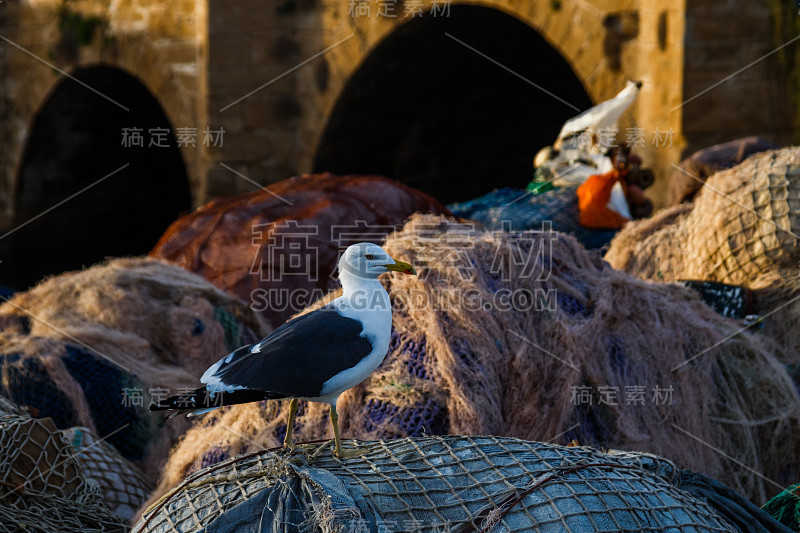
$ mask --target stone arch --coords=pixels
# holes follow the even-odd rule
[[[9,28],[3,35],[15,43],[0,54],[0,67],[6,79],[0,85],[8,101],[14,103],[5,114],[4,150],[0,157],[0,228],[9,229],[15,218],[13,201],[17,193],[17,182],[23,154],[36,115],[63,80],[63,72],[70,73],[96,65],[104,65],[120,69],[135,77],[159,102],[171,123],[176,127],[196,128],[201,132],[206,125],[204,51],[207,37],[205,33],[207,10],[205,0],[174,0],[167,9],[163,5],[145,0],[87,0],[79,3],[55,0],[51,2],[13,3],[3,12]],[[199,144],[195,147],[181,147],[195,205],[203,201],[205,148]],[[67,8],[71,22],[67,25],[60,17],[62,8]]]
[[[20,162],[14,201],[14,229],[0,241],[8,260],[0,263],[3,282],[19,288],[30,285],[45,275],[92,264],[106,257],[147,253],[167,226],[182,212],[191,208],[189,183],[184,162],[172,132],[172,126],[159,102],[141,81],[123,70],[107,66],[90,66],[75,70],[70,78],[62,77],[34,117]],[[144,138],[143,147],[122,145],[123,129],[140,129]],[[150,146],[153,131],[164,132],[164,138],[156,137],[157,145]],[[102,97],[85,87],[91,87],[108,98]]]
[[[335,105],[319,141],[313,170],[343,173],[377,173],[400,179],[446,202],[470,199],[500,186],[523,187],[532,178],[531,160],[537,149],[550,143],[564,121],[592,104],[587,91],[567,60],[532,27],[503,10],[474,5],[453,5],[448,18],[426,17],[414,18],[392,30],[363,60],[348,80]],[[479,54],[485,55],[517,74],[509,73]]]

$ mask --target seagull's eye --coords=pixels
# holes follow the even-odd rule
[[[366,254],[365,257],[368,260],[372,260],[376,257],[372,254]]]

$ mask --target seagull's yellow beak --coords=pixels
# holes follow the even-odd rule
[[[411,264],[400,261],[395,260],[394,264],[390,264],[382,265],[389,271],[402,272],[400,273],[409,274],[416,275],[417,273],[415,269]]]

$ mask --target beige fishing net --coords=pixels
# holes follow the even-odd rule
[[[752,289],[753,312],[763,319],[764,334],[777,342],[787,356],[784,362],[795,367],[795,375],[800,379],[800,336],[797,325],[800,320],[800,212],[800,148],[787,148],[754,155],[738,166],[717,173],[710,177],[693,203],[680,205],[662,211],[652,219],[629,224],[615,237],[605,258],[613,266],[645,280],[664,281],[692,279],[741,285]]]
[[[154,482],[171,446],[188,426],[185,420],[158,428],[158,417],[145,411],[154,395],[178,394],[177,387],[194,385],[201,372],[221,355],[241,345],[253,342],[266,332],[259,318],[242,302],[199,277],[160,260],[146,258],[115,259],[81,271],[51,277],[25,292],[17,293],[0,306],[0,392],[15,403],[29,408],[35,417],[50,417],[59,429],[83,425],[117,448],[126,458],[135,461]]]
[[[74,456],[73,450],[49,418],[37,419],[31,418],[9,402],[0,397],[0,531],[17,533],[28,532],[52,533],[65,531],[76,532],[125,532],[122,519],[114,515],[105,503],[97,487],[88,480]]]
[[[147,499],[152,488],[139,469],[121,456],[117,450],[107,442],[98,438],[90,429],[83,427],[75,427],[62,431],[64,438],[71,444],[74,456],[77,460],[85,477],[99,488],[104,501],[114,514],[127,521],[132,519],[139,508]]]
[[[663,281],[697,279],[752,286],[759,277],[785,268],[796,268],[800,258],[800,148],[795,147],[756,154],[737,166],[714,174],[706,182],[692,204],[683,204],[663,210],[651,219],[629,223],[615,236],[605,258],[612,266],[645,279]]]
[[[400,232],[388,236],[384,247],[393,257],[414,263],[420,276],[384,276],[393,304],[393,331],[389,354],[381,367],[362,384],[343,394],[339,402],[340,423],[344,437],[383,439],[440,434],[491,434],[562,443],[576,439],[580,444],[655,453],[727,483],[759,503],[800,476],[800,398],[776,345],[710,310],[692,290],[678,285],[646,283],[609,267],[599,256],[587,252],[572,237],[544,232],[507,233],[482,231],[443,217],[415,215]],[[196,420],[171,455],[151,502],[180,484],[187,474],[231,457],[279,445],[284,437],[288,402],[269,401],[225,408]],[[294,430],[297,441],[332,438],[327,406],[302,401]]]

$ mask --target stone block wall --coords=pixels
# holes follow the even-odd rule
[[[204,107],[199,103],[205,100],[206,7],[202,0],[172,0],[168,4],[151,0],[42,0],[23,2],[7,0],[0,5],[0,27],[2,35],[14,43],[0,42],[0,66],[3,86],[2,97],[7,101],[0,157],[0,228],[6,227],[14,220],[14,205],[20,161],[35,117],[57,85],[65,78],[62,72],[71,73],[82,67],[101,64],[118,68],[140,80],[161,104],[173,127],[205,127]],[[202,149],[182,150],[193,190],[200,192],[204,177]]]
[[[410,2],[396,1],[396,17],[376,16],[378,0],[370,0],[373,17],[354,16],[350,0],[238,0],[174,0],[168,3],[151,0],[5,0],[0,6],[0,28],[4,36],[64,71],[99,63],[115,66],[139,78],[160,102],[173,126],[224,131],[222,145],[182,149],[196,207],[215,197],[231,195],[311,170],[326,125],[350,78],[375,48],[408,19],[402,14]],[[476,5],[510,14],[540,34],[567,60],[594,102],[611,97],[631,78],[645,83],[634,108],[621,119],[619,140],[630,127],[645,131],[645,143],[636,149],[661,177],[688,150],[746,135],[759,134],[781,143],[791,138],[791,126],[772,62],[762,61],[681,107],[681,103],[771,50],[770,11],[765,3],[734,0],[722,4],[705,0],[529,0],[452,0],[451,5]],[[19,161],[35,114],[61,78],[59,72],[6,43],[0,41],[0,107],[2,150],[0,157],[0,230],[12,222]],[[58,11],[64,5],[84,17],[97,16],[103,25],[87,44],[70,41],[59,26]],[[656,132],[669,133],[669,140],[653,143]],[[423,12],[429,12],[436,0],[419,3]],[[650,192],[657,204],[662,181]]]
[[[209,122],[225,127],[225,147],[210,152],[205,196],[211,197],[254,189],[250,180],[263,184],[311,170],[323,131],[350,78],[376,46],[409,19],[404,15],[405,3],[397,2],[395,16],[378,16],[379,3],[370,1],[371,16],[354,16],[352,3],[335,0],[292,0],[275,4],[238,1],[234,7],[220,0],[209,1],[209,79],[208,110]],[[645,127],[650,134],[657,128],[673,130],[679,139],[680,117],[670,117],[654,109],[666,101],[679,103],[681,95],[682,53],[681,3],[647,0],[619,2],[538,0],[525,3],[502,0],[487,0],[477,4],[513,15],[543,36],[570,63],[594,102],[609,98],[618,92],[628,79],[643,79],[646,85],[635,111],[628,113],[621,125],[621,140],[628,127]],[[649,144],[639,149],[648,164],[662,167],[678,160],[678,142],[670,147],[655,147]],[[668,28],[669,46],[657,52],[658,14],[667,11],[672,23]],[[289,70],[330,47],[329,51],[287,74]],[[426,0],[420,9],[428,13],[434,2]],[[642,53],[656,56],[654,62],[641,60]],[[237,103],[245,94],[269,84]],[[454,0],[451,5],[476,4]],[[531,147],[531,159],[539,147]]]
[[[726,2],[716,2],[709,0],[686,0],[685,65],[683,89],[685,104],[679,109],[683,116],[683,132],[686,153],[714,144],[752,135],[759,135],[779,144],[790,143],[793,137],[792,124],[794,112],[787,107],[786,91],[796,92],[797,88],[784,87],[773,53],[775,49],[769,5],[764,1],[731,0]]]

